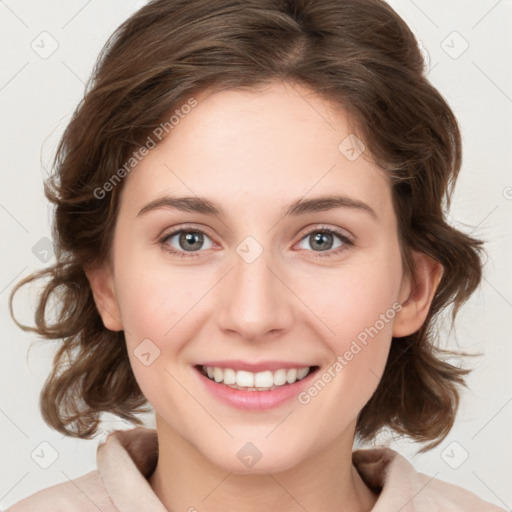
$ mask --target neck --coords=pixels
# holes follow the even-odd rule
[[[264,471],[257,474],[242,474],[228,471],[216,466],[161,420],[157,416],[157,427],[159,446],[159,456],[157,466],[150,480],[151,487],[168,510],[174,512],[180,510],[188,511],[217,512],[228,510],[243,512],[259,511],[266,506],[267,510],[322,512],[328,510],[342,510],[346,512],[370,512],[378,497],[366,486],[352,463],[352,437],[342,436],[319,453],[285,471],[275,472]]]

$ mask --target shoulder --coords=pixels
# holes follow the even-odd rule
[[[70,480],[44,489],[20,501],[7,510],[7,512],[98,512],[99,509],[103,512],[117,512],[117,511],[105,490],[103,483],[98,471],[93,471],[73,480]]]
[[[99,512],[117,512],[121,510],[156,510],[164,512],[165,508],[151,489],[148,478],[156,466],[158,455],[158,438],[155,430],[138,427],[134,429],[113,431],[97,448],[97,469],[77,478],[46,488],[22,500],[6,511],[9,512]]]
[[[439,509],[446,510],[489,512],[504,512],[504,509],[488,502],[483,500],[472,492],[459,486],[443,481],[439,479],[422,475],[425,484],[430,486],[429,492],[426,494],[424,502],[427,503],[432,499],[438,505]]]
[[[401,512],[439,512],[449,510],[453,512],[501,512],[505,510],[483,500],[473,493],[460,487],[416,471],[406,458],[393,450],[384,447],[371,449],[358,450],[353,453],[353,462],[364,481],[371,489],[379,495],[374,511],[388,510],[401,510]]]

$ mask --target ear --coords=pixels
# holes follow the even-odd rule
[[[417,252],[413,252],[413,256],[416,268],[414,276],[406,276],[403,280],[399,298],[402,308],[396,316],[393,326],[393,337],[403,337],[417,332],[423,324],[428,314],[434,295],[442,276],[443,267],[440,263],[423,253]]]
[[[118,302],[116,298],[114,286],[113,272],[109,263],[105,263],[100,267],[89,269],[85,269],[85,273],[90,284],[96,306],[106,328],[112,331],[119,331],[123,330]]]

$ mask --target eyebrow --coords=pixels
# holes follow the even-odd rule
[[[373,219],[379,219],[374,210],[367,204],[359,200],[345,196],[335,195],[327,195],[305,200],[301,199],[295,201],[289,204],[285,212],[284,216],[296,216],[308,213],[324,211],[342,207],[368,213]],[[177,197],[165,196],[152,201],[142,208],[137,215],[138,217],[146,213],[157,209],[170,208],[188,212],[193,212],[212,215],[219,217],[225,217],[225,211],[218,205],[206,198],[195,196]]]

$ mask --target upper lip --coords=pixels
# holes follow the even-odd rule
[[[254,373],[266,371],[275,371],[280,369],[303,368],[310,367],[314,365],[297,362],[285,361],[262,361],[257,363],[238,360],[218,360],[214,361],[207,361],[199,363],[197,366],[211,367],[228,368],[235,370],[240,370]]]

